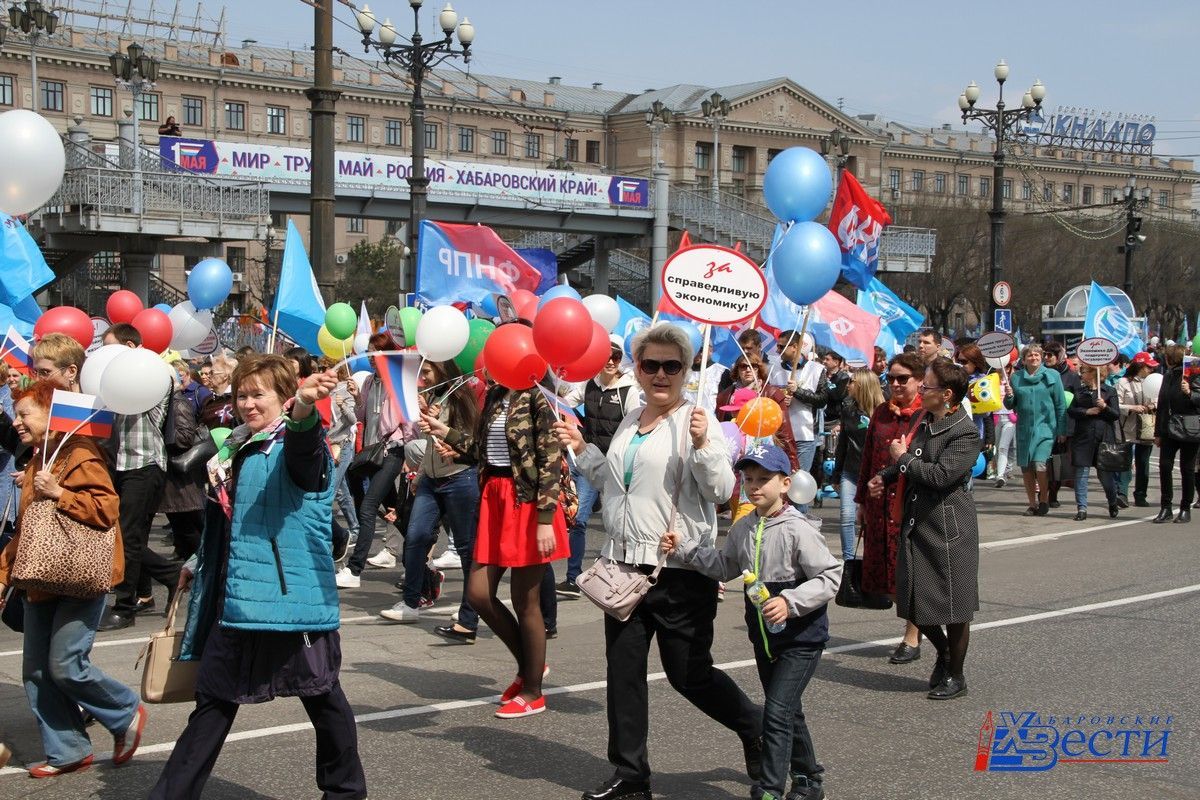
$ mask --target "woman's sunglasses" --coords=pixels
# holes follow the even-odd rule
[[[678,360],[674,360],[660,361],[652,359],[644,359],[639,362],[639,368],[645,375],[656,375],[660,370],[669,376],[677,375],[683,368],[683,363]]]

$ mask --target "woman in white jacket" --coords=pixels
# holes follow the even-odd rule
[[[686,539],[712,546],[717,534],[716,504],[728,498],[735,484],[727,444],[712,413],[686,404],[682,397],[685,369],[693,360],[689,336],[676,326],[661,323],[636,335],[632,351],[645,404],[625,417],[612,439],[607,455],[585,442],[576,428],[563,424],[556,427],[561,441],[576,454],[579,468],[602,493],[604,524],[609,537],[601,554],[651,572],[659,559],[658,543],[672,521],[673,496],[679,491],[674,529]],[[707,715],[737,733],[742,741],[750,778],[758,780],[761,749],[761,712],[727,675],[713,667],[711,649],[717,604],[715,581],[691,569],[675,556],[669,558],[656,583],[627,622],[605,618],[609,736],[608,755],[616,773],[596,790],[583,793],[583,800],[650,799],[650,770],[646,745],[648,726],[647,660],[650,640],[657,635],[660,657],[670,685]]]

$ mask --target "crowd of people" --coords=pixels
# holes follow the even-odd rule
[[[403,566],[399,600],[379,613],[387,621],[415,625],[440,598],[445,575],[432,558],[436,540],[446,538],[466,587],[453,619],[430,632],[456,644],[475,644],[481,619],[512,655],[516,671],[495,715],[514,720],[546,711],[547,641],[557,636],[557,603],[581,597],[589,520],[599,506],[604,537],[600,557],[657,579],[627,617],[605,616],[609,759],[615,772],[583,799],[650,798],[648,652],[654,638],[670,685],[691,703],[738,736],[753,797],[820,800],[825,779],[801,700],[829,636],[828,602],[896,611],[904,634],[887,660],[900,665],[920,659],[923,638],[935,650],[927,697],[944,701],[963,696],[970,624],[978,607],[978,528],[972,482],[1005,487],[1013,459],[1021,471],[1030,515],[1048,515],[1064,486],[1074,487],[1077,520],[1087,519],[1089,472],[1096,467],[1110,517],[1129,505],[1148,506],[1149,451],[1160,446],[1160,521],[1189,522],[1200,436],[1200,377],[1183,372],[1183,348],[1166,347],[1105,368],[1076,364],[1060,344],[1027,345],[1000,370],[1003,408],[973,413],[972,388],[994,370],[975,343],[923,330],[903,352],[852,368],[838,351],[808,347],[801,331],[744,330],[731,368],[703,363],[684,329],[658,323],[626,342],[613,336],[609,361],[590,381],[509,389],[483,374],[464,376],[452,361],[421,364],[418,420],[402,419],[382,380],[357,381],[346,368],[296,347],[274,356],[243,350],[192,363],[167,352],[174,388],[144,414],[117,415],[108,440],[48,430],[54,388],[77,391],[86,353],[71,338],[53,333],[36,342],[30,376],[9,375],[0,389],[0,492],[7,545],[0,554],[5,621],[23,604],[24,682],[47,758],[29,774],[43,778],[87,768],[95,758],[85,723],[94,719],[114,736],[113,763],[126,763],[138,748],[148,714],[135,693],[89,663],[95,632],[127,628],[156,607],[153,583],[164,585],[169,608],[189,589],[181,659],[199,662],[194,708],[151,797],[199,797],[241,705],[298,696],[316,729],[317,784],[327,797],[366,797],[353,713],[340,683],[339,590],[357,589],[367,568]],[[34,537],[42,500],[79,525],[116,532],[110,563],[112,598],[11,590],[21,541]],[[762,708],[713,663],[714,621],[725,583],[743,577],[748,587],[745,617],[766,701]],[[830,553],[810,504],[788,500],[792,479],[806,471],[838,498],[837,553]],[[771,436],[746,436],[733,423],[744,404],[762,396],[778,402],[784,421]],[[105,334],[105,343],[141,347],[138,330],[118,323]],[[170,556],[149,542],[156,512],[168,518]],[[371,337],[372,351],[395,349],[390,334]],[[1171,473],[1178,457],[1182,494],[1176,507]],[[581,409],[579,422],[563,418],[561,405]],[[499,599],[507,574],[512,607]],[[567,561],[559,582],[552,563]]]

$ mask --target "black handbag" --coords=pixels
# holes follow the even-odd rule
[[[854,558],[845,561],[841,581],[835,599],[835,603],[840,606],[854,608],[863,608],[875,610],[885,610],[891,608],[893,602],[884,595],[863,591],[861,587],[862,579],[863,562],[857,553],[862,541],[861,529],[857,538]]]
[[[1117,423],[1113,423],[1114,427],[1120,432],[1120,442],[1100,442],[1097,446],[1095,461],[1095,466],[1098,470],[1115,473],[1127,472],[1132,468],[1133,454],[1133,443],[1125,440],[1123,427]]]
[[[1167,421],[1167,436],[1174,440],[1190,443],[1200,442],[1200,415],[1188,414],[1171,414]]]
[[[363,447],[352,459],[346,473],[353,475],[368,472],[373,473],[381,468],[386,457],[390,446],[390,435],[373,444]]]
[[[200,471],[217,452],[218,448],[206,426],[200,425],[196,431],[196,442],[184,452],[169,458],[168,463],[169,473],[180,476],[188,476]]]

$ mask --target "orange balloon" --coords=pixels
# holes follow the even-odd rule
[[[772,436],[779,430],[783,421],[782,409],[776,401],[765,397],[757,397],[744,405],[739,411],[736,418],[736,424],[741,431],[752,438],[760,438]]]

